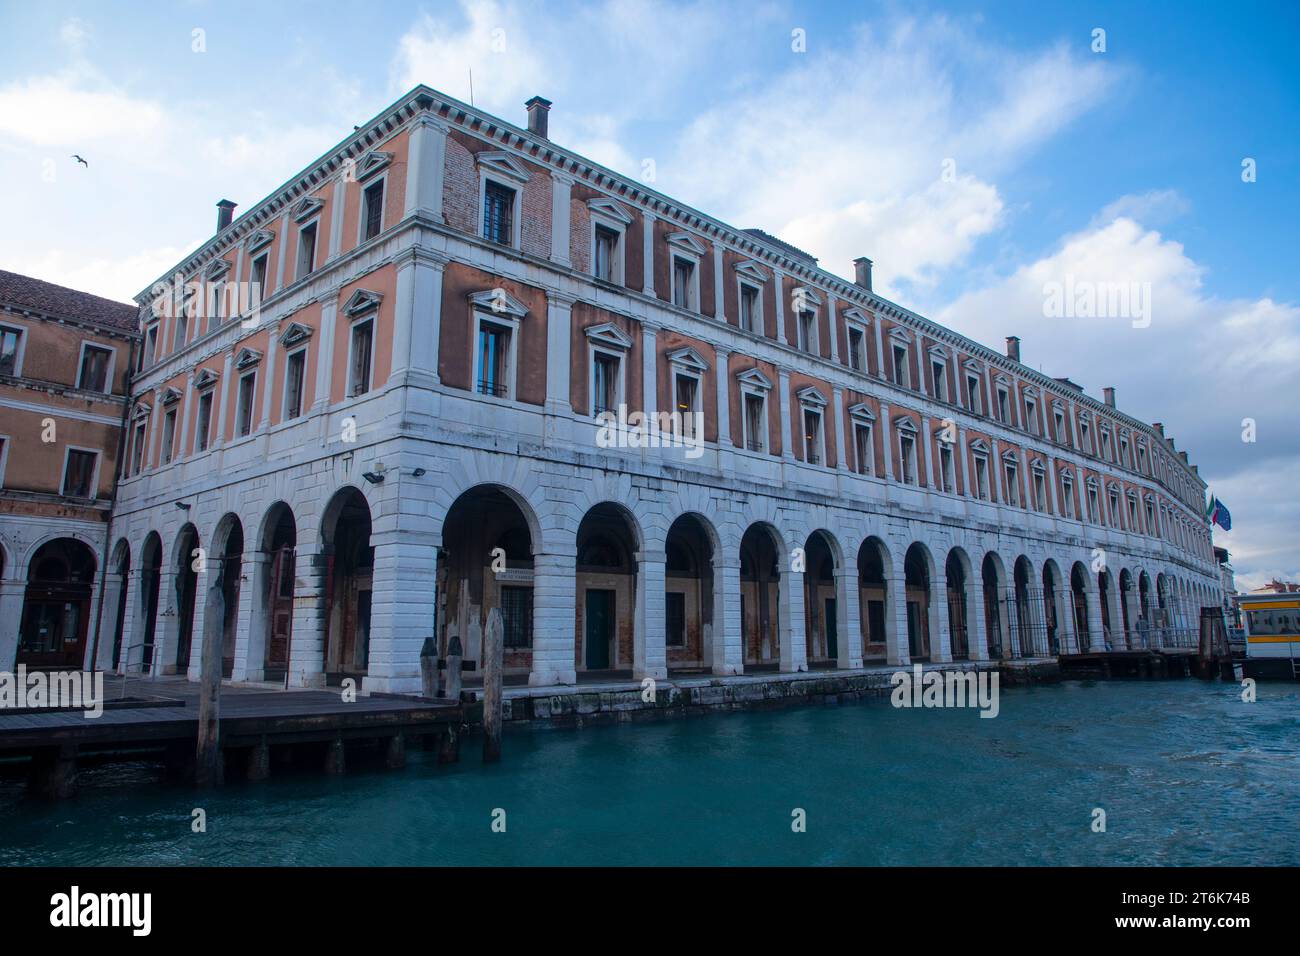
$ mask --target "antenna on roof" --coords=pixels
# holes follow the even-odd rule
[[[472,107],[474,104],[473,87],[472,68],[468,68],[469,78],[469,85],[470,101]]]

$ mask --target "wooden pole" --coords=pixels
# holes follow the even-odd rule
[[[484,700],[483,723],[484,732],[483,759],[484,763],[500,761],[501,746],[503,695],[503,622],[500,609],[494,606],[489,612],[482,656],[484,661]]]
[[[434,698],[437,694],[437,662],[438,656],[436,644],[432,638],[425,638],[420,655],[420,667],[422,686],[422,696],[426,698]]]
[[[462,676],[462,647],[458,636],[454,631],[449,638],[446,662],[446,697],[458,701],[460,697]]]
[[[224,624],[224,577],[226,573],[226,562],[222,561],[214,582],[208,590],[205,602],[203,642],[201,659],[198,733],[196,753],[195,782],[198,787],[209,787],[222,783],[222,756],[219,737],[219,720]]]

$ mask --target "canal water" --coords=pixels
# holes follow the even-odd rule
[[[1000,716],[982,720],[974,710],[892,709],[887,700],[763,713],[744,713],[582,730],[507,733],[502,764],[481,766],[476,740],[468,740],[460,765],[438,766],[432,754],[412,751],[405,771],[362,770],[338,779],[300,772],[202,794],[180,785],[160,786],[143,767],[92,771],[74,800],[54,805],[28,801],[15,783],[0,791],[0,865],[277,864],[298,865],[659,864],[1198,865],[1300,864],[1300,695],[1292,684],[1260,684],[1258,701],[1244,704],[1236,685],[1188,681],[1068,683],[1002,691]],[[206,810],[206,833],[191,832],[195,807]],[[1093,832],[1094,809],[1105,810],[1105,832]],[[806,814],[806,832],[792,831],[795,809]],[[494,811],[504,811],[505,832],[493,832]]]

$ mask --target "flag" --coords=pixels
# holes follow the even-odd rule
[[[1212,523],[1216,523],[1226,531],[1231,531],[1231,516],[1229,511],[1225,505],[1216,497],[1212,497],[1210,505],[1209,519]]]

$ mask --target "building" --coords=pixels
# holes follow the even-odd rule
[[[455,633],[476,662],[487,608],[503,609],[508,674],[539,686],[573,683],[583,674],[734,673],[1069,653],[1148,640],[1140,623],[1195,629],[1196,606],[1219,603],[1219,578],[1204,513],[1204,482],[1163,430],[1122,413],[1110,388],[1102,401],[1020,363],[1018,338],[989,349],[875,294],[866,257],[849,283],[762,230],[734,228],[550,142],[547,100],[530,99],[526,129],[419,86],[238,218],[223,199],[215,236],[139,296],[145,338],[131,398],[128,470],[121,483],[109,567],[125,583],[112,646],[143,649],[121,665],[197,676],[200,641],[220,638],[228,676],[312,686],[356,676],[372,691],[416,691],[421,642]],[[629,427],[608,427],[605,410]]]
[[[29,667],[84,667],[89,663],[101,586],[106,540],[127,391],[128,373],[136,340],[137,307],[0,270],[0,532],[0,670],[26,663]]]

